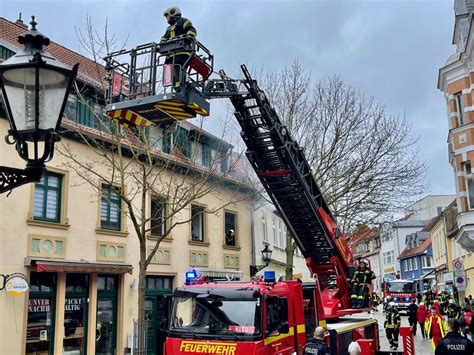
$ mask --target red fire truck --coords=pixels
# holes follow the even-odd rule
[[[314,178],[302,150],[292,138],[263,91],[244,66],[241,66],[244,79],[230,79],[223,71],[219,71],[220,78],[211,79],[213,56],[195,38],[175,38],[165,43],[144,45],[132,50],[113,53],[106,58],[110,81],[107,115],[127,126],[143,126],[192,117],[209,114],[209,98],[228,98],[234,107],[235,116],[241,127],[241,135],[247,147],[246,155],[302,253],[313,278],[312,282],[276,281],[274,273],[245,282],[197,282],[198,276],[191,273],[187,284],[174,292],[171,317],[166,344],[166,354],[302,354],[306,343],[317,325],[328,329],[327,341],[333,354],[345,353],[351,340],[366,339],[366,346],[374,351],[378,348],[378,328],[376,320],[353,316],[370,309],[370,296],[363,309],[351,309],[349,280],[357,264]],[[190,52],[189,61],[182,66],[179,75],[164,62],[166,57],[179,52]],[[112,87],[117,82],[127,82],[126,92],[121,88]],[[118,58],[130,54],[131,60],[124,65]],[[140,55],[148,60],[142,67],[138,66]],[[167,76],[166,80],[159,78],[156,73],[161,70]],[[178,80],[187,84],[176,87],[173,82]],[[126,76],[126,80],[113,80],[117,75]]]
[[[395,279],[386,279],[383,284],[383,289],[384,301],[386,301],[388,296],[390,296],[392,301],[394,302],[398,310],[407,310],[408,306],[411,304],[411,300],[416,298],[416,285],[413,280]]]

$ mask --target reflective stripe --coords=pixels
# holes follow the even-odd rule
[[[297,333],[305,333],[305,324],[299,324],[301,325],[297,325]]]
[[[188,20],[186,20],[183,25],[183,29],[187,27],[187,25],[191,24],[190,23],[190,21]]]
[[[267,345],[275,342],[288,337],[294,335],[294,331],[293,327],[290,327],[289,332],[289,333],[282,334],[275,336],[271,336],[264,339],[264,345]]]
[[[196,35],[196,33],[194,31],[190,30],[189,32],[188,30],[186,34],[189,35],[193,36],[194,38]]]

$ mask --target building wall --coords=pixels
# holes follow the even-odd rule
[[[254,249],[255,255],[254,265],[265,265],[261,252],[264,247],[265,243],[269,243],[270,247],[273,251],[271,261],[267,268],[262,270],[257,274],[261,274],[266,270],[274,270],[277,276],[285,276],[286,252],[285,253],[286,243],[286,228],[283,221],[275,212],[275,208],[272,204],[264,203],[263,205],[259,205],[254,209],[253,216],[253,231],[255,239],[255,245]],[[293,275],[301,274],[305,277],[311,277],[310,273],[306,265],[305,259],[299,250],[296,250],[293,260]]]
[[[56,154],[53,160],[47,164],[48,169],[64,173],[65,179],[62,199],[63,209],[63,220],[57,224],[39,223],[30,219],[34,194],[34,184],[29,184],[14,190],[8,198],[5,193],[0,196],[1,223],[0,232],[0,268],[2,275],[18,272],[28,274],[31,270],[24,266],[26,256],[64,260],[87,261],[93,263],[99,261],[121,264],[131,264],[134,268],[132,274],[126,274],[119,277],[117,349],[120,354],[127,343],[127,333],[133,330],[133,320],[137,318],[137,303],[138,293],[135,288],[131,287],[138,278],[138,266],[139,254],[138,241],[132,225],[128,219],[121,233],[97,231],[100,221],[100,201],[98,193],[64,165],[68,162],[61,154]],[[166,257],[150,265],[147,274],[173,276],[173,287],[181,285],[185,282],[185,272],[194,267],[200,270],[239,273],[245,278],[249,277],[248,266],[251,262],[251,207],[248,201],[238,196],[239,202],[229,204],[225,209],[237,214],[237,247],[224,247],[224,212],[220,210],[214,214],[206,214],[206,243],[191,242],[190,223],[177,226],[172,232],[170,239],[161,243],[160,249]],[[26,326],[28,295],[13,297],[5,292],[0,292],[1,335],[0,354],[22,354],[25,350]],[[236,192],[226,188],[218,188],[215,192],[202,198],[198,202],[212,211],[227,202],[236,200]],[[2,139],[0,143],[1,165],[24,168],[24,162],[20,160],[13,146],[7,146]],[[62,242],[63,248],[61,253],[43,251],[38,254],[33,251],[32,238]],[[58,273],[57,307],[56,318],[64,313],[64,293],[64,273]],[[123,247],[124,255],[121,259],[116,254],[99,257],[99,243],[114,247]],[[91,154],[88,146],[63,138],[79,156],[85,157]],[[61,353],[63,328],[60,322],[56,325],[56,340],[55,353]],[[207,262],[195,263],[191,261],[193,253],[207,256]],[[0,135],[5,136],[8,125],[6,119],[0,119]],[[191,215],[188,207],[176,219],[186,220]],[[89,338],[89,353],[94,353],[94,335]],[[91,281],[90,287],[94,288],[97,273],[90,273]],[[236,263],[232,265],[225,264],[225,258],[231,256]],[[103,171],[104,167],[98,163],[94,165],[97,171]],[[97,299],[93,297],[89,300],[92,308],[96,304]],[[153,241],[149,239],[149,247],[153,246]],[[94,324],[93,318],[89,317],[90,324]]]
[[[445,219],[442,217],[436,223],[431,230],[432,241],[433,259],[435,269],[436,285],[437,290],[443,290],[445,285],[445,275],[447,271],[448,257],[448,251],[446,233]]]
[[[407,220],[428,220],[437,216],[441,214],[441,212],[457,197],[454,195],[428,195],[420,200],[405,208],[405,215],[409,216]]]

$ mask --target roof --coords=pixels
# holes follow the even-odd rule
[[[405,249],[400,255],[397,259],[403,259],[417,255],[422,254],[428,249],[431,244],[432,239],[430,235],[422,244],[414,248],[409,249]]]
[[[380,235],[380,231],[379,228],[375,227],[374,228],[364,227],[363,229],[358,231],[354,233],[350,236],[350,247],[353,254],[356,252],[356,248],[358,244],[364,241],[376,238]]]
[[[52,41],[45,49],[45,50],[54,56],[60,62],[72,67],[77,63],[79,63],[78,79],[99,88],[103,87],[102,80],[104,76],[104,67],[90,59],[76,52],[56,43]],[[18,41],[18,37],[27,31],[27,28],[19,24],[10,21],[0,16],[0,39],[4,40],[17,48],[17,50],[22,48]]]
[[[431,230],[436,224],[439,220],[440,220],[441,216],[436,216],[427,222],[423,228],[422,231],[431,231]]]

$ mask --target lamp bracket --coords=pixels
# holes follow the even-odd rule
[[[33,182],[37,182],[40,181],[41,177],[45,170],[44,164],[41,164],[37,166],[30,166],[25,169],[20,169],[9,167],[4,166],[0,166],[0,193],[4,193],[22,185]]]

